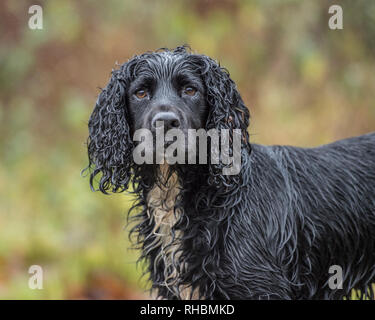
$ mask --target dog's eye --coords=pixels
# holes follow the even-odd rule
[[[196,89],[190,86],[188,86],[184,88],[184,93],[190,96],[194,96],[196,92]]]
[[[136,98],[142,99],[146,97],[147,97],[148,94],[146,90],[142,89],[141,89],[137,91],[136,90],[135,95],[138,97]]]

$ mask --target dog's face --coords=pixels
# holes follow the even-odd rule
[[[212,129],[218,130],[227,129],[229,133],[229,141],[233,141],[234,129],[241,129],[241,148],[250,152],[247,129],[249,122],[249,112],[243,102],[235,84],[231,79],[228,72],[212,59],[206,56],[192,53],[184,47],[178,47],[173,50],[164,49],[135,56],[118,69],[112,71],[112,75],[108,84],[101,92],[89,121],[89,137],[88,142],[89,168],[93,169],[90,176],[90,181],[92,188],[95,176],[100,175],[99,188],[103,193],[110,190],[114,192],[126,190],[133,174],[137,175],[138,169],[142,169],[134,159],[134,152],[137,144],[134,136],[137,129],[146,129],[158,135],[157,127],[162,123],[165,131],[172,129],[179,129],[186,139],[188,129],[202,129],[206,132]],[[219,175],[227,165],[219,159],[219,163],[208,161],[208,172],[211,185],[228,187],[236,184],[231,176]],[[191,147],[185,142],[185,153]]]
[[[172,129],[179,129],[186,133],[187,129],[199,129],[204,127],[207,119],[208,108],[205,97],[206,96],[205,87],[201,77],[197,72],[192,63],[185,57],[177,56],[173,56],[167,52],[159,54],[143,61],[139,61],[134,71],[134,78],[131,82],[127,91],[128,106],[130,115],[132,132],[138,129],[148,129],[154,132],[159,123],[163,123],[165,131]]]

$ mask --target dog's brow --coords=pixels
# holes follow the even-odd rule
[[[156,80],[153,77],[149,76],[147,76],[143,75],[138,77],[132,82],[132,86],[146,85],[151,85]]]
[[[191,76],[190,76],[185,73],[179,73],[177,74],[176,74],[174,78],[175,78],[176,81],[181,83],[190,82],[191,80]]]
[[[192,84],[196,86],[200,89],[204,88],[203,87],[201,81],[201,79],[193,74],[188,72],[181,72],[177,74],[176,74],[174,78],[175,81],[180,84],[184,85],[188,84]]]

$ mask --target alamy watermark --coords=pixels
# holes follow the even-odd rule
[[[164,121],[157,121],[154,140],[154,132],[144,128],[136,130],[133,137],[133,141],[139,142],[133,151],[133,159],[136,164],[180,164],[198,164],[207,164],[209,158],[211,164],[217,164],[222,163],[227,166],[223,168],[223,175],[235,175],[239,173],[241,168],[241,129],[233,129],[231,137],[229,129],[211,129],[207,131],[203,129],[188,129],[187,132],[180,129],[171,129],[164,133]],[[208,136],[211,139],[208,145]],[[154,160],[154,150],[156,151]],[[210,152],[210,158],[208,156],[208,152]],[[207,149],[209,144],[210,150]]]
[[[35,289],[39,289],[39,290],[43,289],[43,270],[41,266],[37,265],[33,265],[29,267],[28,272],[28,273],[32,275],[29,278],[28,284],[29,288],[35,290]]]
[[[43,29],[43,10],[42,6],[38,5],[31,5],[28,10],[28,12],[31,16],[29,17],[28,24],[29,28],[33,30],[39,30]],[[343,29],[343,10],[340,5],[334,4],[329,7],[328,12],[331,15],[328,21],[328,25],[331,30]]]
[[[333,265],[329,267],[328,273],[332,275],[333,276],[330,276],[328,281],[328,285],[331,290],[343,289],[343,271],[341,266],[337,265]]]
[[[333,15],[329,18],[328,22],[328,25],[331,30],[342,29],[343,29],[343,11],[342,6],[334,4],[336,5],[331,5],[328,10],[328,13]]]
[[[33,5],[29,7],[28,13],[32,15],[29,17],[28,24],[29,28],[33,30],[39,30],[43,29],[43,10],[41,6],[39,5]]]

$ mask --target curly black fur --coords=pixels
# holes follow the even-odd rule
[[[228,73],[209,57],[190,53],[184,46],[171,51],[166,49],[136,56],[113,72],[109,84],[102,91],[89,121],[88,155],[92,189],[96,175],[100,177],[99,190],[105,193],[109,191],[120,192],[128,189],[130,181],[138,200],[135,206],[137,224],[132,231],[143,253],[141,259],[146,260],[152,285],[160,297],[171,299],[180,298],[182,288],[190,288],[190,297],[213,299],[339,299],[349,295],[352,288],[360,289],[363,297],[374,297],[370,286],[375,280],[375,133],[314,148],[250,145],[248,135],[249,113]],[[209,111],[205,129],[241,129],[243,134],[242,153],[242,170],[238,176],[223,176],[222,171],[224,164],[192,165],[177,165],[169,168],[169,177],[176,173],[180,193],[175,198],[173,211],[176,219],[170,230],[170,240],[165,247],[174,248],[169,265],[160,257],[164,252],[155,232],[154,208],[148,205],[148,196],[157,183],[166,184],[160,177],[159,167],[155,165],[135,165],[132,158],[132,126],[127,105],[127,89],[136,76],[140,67],[152,63],[161,67],[178,61],[188,64],[192,72],[198,72],[204,84]],[[340,265],[343,270],[343,289],[331,290],[328,285],[330,265]]]

